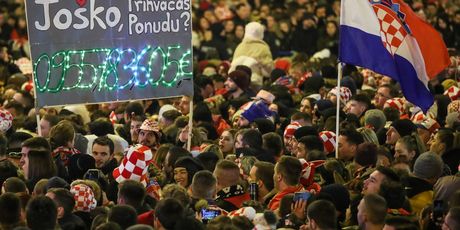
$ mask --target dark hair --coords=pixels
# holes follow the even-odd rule
[[[309,205],[307,209],[307,214],[308,218],[314,220],[320,229],[336,229],[337,221],[337,215],[335,207],[333,203],[329,201],[325,200],[316,200]]]
[[[397,88],[395,86],[388,84],[384,84],[382,85],[378,88],[384,87],[389,89],[389,91],[390,97],[395,98],[393,97],[397,97],[399,96],[399,92]]]
[[[112,124],[107,118],[99,118],[94,121],[89,123],[88,126],[90,133],[95,135],[99,137],[102,136],[104,136],[110,134],[115,134],[113,125]]]
[[[309,151],[307,156],[306,159],[308,161],[322,160],[326,160],[327,158],[325,153],[323,152],[325,151],[316,150],[313,150]]]
[[[169,166],[173,167],[178,158],[187,156],[191,156],[191,153],[185,149],[181,147],[175,146],[174,146],[170,148],[168,152],[171,154],[169,154],[169,158],[168,160]]]
[[[270,151],[274,153],[275,156],[280,156],[284,147],[282,138],[278,133],[274,132],[270,132],[262,135],[263,143],[263,147],[266,151]]]
[[[274,183],[273,179],[274,169],[275,165],[271,163],[262,161],[256,161],[253,167],[257,167],[256,176],[255,174],[256,179],[261,180],[264,184],[268,191],[271,191],[274,187]]]
[[[110,155],[112,155],[114,152],[114,144],[112,140],[109,137],[105,136],[100,136],[95,139],[93,143],[93,147],[96,144],[103,146],[108,146],[110,151]]]
[[[198,172],[194,175],[190,186],[194,197],[192,198],[205,199],[212,199],[215,191],[216,189],[216,185],[217,181],[213,174],[207,170],[203,170]]]
[[[119,187],[118,196],[123,198],[125,202],[125,204],[130,205],[134,207],[140,207],[142,204],[145,198],[146,194],[145,186],[141,183],[137,181],[131,180],[126,180],[122,182],[121,182]]]
[[[312,121],[312,117],[308,113],[300,112],[296,112],[291,116],[291,120],[296,120],[303,119],[303,120],[311,122]],[[311,104],[313,104],[312,102]]]
[[[363,135],[356,130],[352,129],[346,129],[341,131],[340,130],[340,135],[344,136],[346,137],[348,142],[355,145],[358,145],[364,142]]]
[[[56,202],[57,207],[63,207],[65,215],[72,213],[73,209],[74,209],[75,203],[74,195],[68,190],[64,188],[52,188],[48,190],[47,189],[47,193],[53,193],[54,195],[53,201]]]
[[[126,205],[117,205],[113,207],[109,210],[108,217],[108,221],[117,223],[122,229],[125,229],[133,225],[137,225],[137,215],[136,211],[133,207]]]
[[[388,208],[392,209],[396,209],[403,208],[403,205],[406,200],[406,193],[403,185],[399,182],[386,179],[388,180],[383,180],[380,187],[379,194],[380,195],[385,198]]]
[[[2,186],[4,187],[5,192],[18,193],[23,192],[27,192],[27,188],[25,183],[24,182],[24,181],[17,177],[11,177],[7,179],[6,179]]]
[[[211,78],[203,75],[201,75],[194,78],[194,83],[200,88],[204,88],[208,85],[209,85],[213,86],[213,82]]]
[[[212,116],[211,112],[209,108],[205,102],[200,102],[196,104],[193,109],[193,120],[196,122],[212,122]]]
[[[383,109],[383,112],[387,121],[395,121],[399,119],[400,119],[400,114],[399,110],[393,107],[387,107]]]
[[[48,123],[49,121],[50,127],[52,127],[58,124],[59,120],[59,117],[55,115],[49,114],[45,114],[42,119],[47,121]]]
[[[132,115],[137,116],[143,116],[144,112],[144,109],[142,104],[138,102],[131,102],[127,104],[125,110],[125,114],[127,114],[131,119]]]
[[[370,98],[366,95],[361,93],[362,94],[357,94],[353,96],[352,96],[351,100],[353,100],[365,105],[366,109],[366,110],[371,107],[371,102]]]
[[[298,184],[299,183],[302,169],[302,166],[300,162],[297,158],[289,156],[282,156],[277,163],[275,168],[277,173],[281,174],[283,177],[287,185],[294,186]]]
[[[4,229],[9,229],[9,227],[14,228],[13,226],[20,221],[21,211],[21,202],[19,198],[15,194],[10,192],[6,192],[0,196],[0,213],[2,213],[0,216],[0,224],[3,230]]]
[[[398,175],[390,168],[382,166],[378,166],[376,169],[376,170],[385,175],[385,180],[389,180],[397,182],[400,182],[400,179]]]
[[[203,164],[204,169],[209,170],[209,171],[213,172],[215,168],[218,161],[219,161],[219,157],[215,152],[211,152],[207,151],[209,152],[203,152],[199,154],[196,158]]]
[[[12,100],[14,101],[9,101],[4,107],[4,109],[9,110],[7,109],[12,109],[17,110],[15,111],[19,114],[17,115],[24,115],[25,111],[25,110],[24,106],[20,103],[16,101]]]
[[[0,134],[0,156],[6,156],[7,154],[7,145],[8,141],[6,137],[1,132]]]
[[[46,138],[42,137],[33,137],[26,140],[22,143],[22,147],[26,147],[30,149],[31,150],[42,150],[50,151],[50,145]]]
[[[50,178],[56,175],[57,171],[55,163],[52,158],[50,151],[44,150],[30,150],[28,154],[29,162],[29,166],[27,174],[28,176],[28,180],[36,182],[41,179],[46,178]]]
[[[184,209],[180,202],[172,198],[165,198],[167,199],[160,200],[157,205],[155,209],[155,217],[158,218],[158,219],[162,226],[166,229],[174,229],[176,223],[179,219],[183,218]]]
[[[52,199],[43,195],[41,195],[32,198],[29,202],[26,208],[26,215],[27,223],[28,227],[32,230],[51,230],[55,228],[57,221],[57,209],[56,205]]]
[[[13,177],[17,177],[18,175],[17,168],[11,161],[7,160],[2,160],[4,161],[0,161],[0,185],[1,187],[6,179]]]
[[[166,119],[170,121],[175,121],[176,118],[181,116],[182,114],[178,111],[173,109],[171,110],[165,111],[162,115],[164,119]]]
[[[250,148],[259,149],[261,148],[263,143],[262,136],[262,135],[258,130],[254,129],[249,129],[242,133],[242,139],[243,145],[248,145]]]
[[[310,135],[306,135],[308,136],[304,136],[298,140],[298,142],[304,144],[306,149],[311,150],[315,150],[324,151],[324,147],[323,143],[319,137],[320,136]]]

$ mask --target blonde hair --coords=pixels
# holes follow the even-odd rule
[[[362,127],[357,129],[357,131],[363,136],[364,142],[371,143],[372,143],[378,146],[379,145],[379,141],[377,136],[374,130],[370,128],[364,127]]]

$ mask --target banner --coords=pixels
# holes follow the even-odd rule
[[[32,0],[26,2],[27,21],[33,66],[33,76],[35,85],[38,107],[72,104],[93,103],[169,97],[193,94],[191,31],[191,0]]]

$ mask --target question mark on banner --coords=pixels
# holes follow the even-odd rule
[[[190,12],[183,12],[180,17],[182,19],[185,15],[186,19],[184,21],[185,31],[187,31],[190,24],[189,25],[190,17]]]

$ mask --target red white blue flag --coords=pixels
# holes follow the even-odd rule
[[[434,101],[433,97],[428,88],[428,81],[434,77],[450,64],[448,53],[445,45],[439,33],[430,25],[422,20],[412,11],[408,5],[401,0],[342,0],[340,30],[340,41],[339,60],[344,63],[351,64],[367,68],[381,74],[389,76],[400,83],[402,91],[407,100],[420,107],[423,111],[427,111]]]

